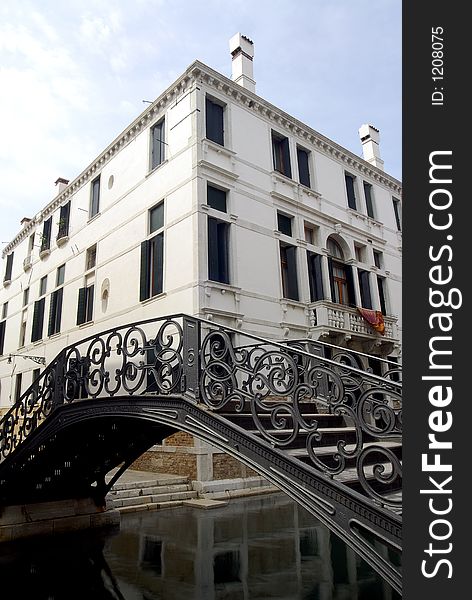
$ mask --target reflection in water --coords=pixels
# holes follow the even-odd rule
[[[0,547],[0,577],[3,591],[12,590],[12,597],[39,600],[161,600],[244,600],[249,599],[324,600],[393,600],[399,597],[370,568],[314,518],[285,496],[281,494],[233,501],[225,507],[208,511],[183,507],[171,510],[123,516],[121,532],[94,533],[48,538],[19,545]]]

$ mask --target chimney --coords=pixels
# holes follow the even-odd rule
[[[70,181],[60,177],[55,181],[55,185],[58,188],[56,196],[62,193],[69,183],[69,182]]]
[[[232,58],[232,80],[238,84],[252,92],[255,92],[255,82],[253,78],[253,69],[254,43],[247,37],[237,32],[230,40],[229,45]]]
[[[366,161],[378,168],[384,170],[384,162],[380,156],[379,142],[380,140],[379,130],[371,125],[363,124],[359,130],[359,134],[363,149],[363,156]]]
[[[23,217],[20,222],[20,224],[22,227],[23,228],[27,227],[27,226],[31,221],[32,219],[28,217]]]

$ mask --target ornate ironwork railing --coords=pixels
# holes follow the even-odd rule
[[[400,508],[401,500],[391,489],[401,489],[402,466],[398,451],[402,433],[401,383],[393,379],[394,369],[381,378],[362,368],[362,356],[342,349],[330,359],[312,352],[306,342],[290,345],[273,342],[210,322],[181,315],[174,315],[110,329],[66,347],[32,384],[0,422],[0,461],[8,457],[59,405],[102,397],[182,394],[231,420],[240,415],[248,415],[254,432],[274,448],[291,449],[294,457],[302,460],[331,477],[342,481],[354,475],[366,496],[385,506]],[[323,414],[336,416],[343,423],[334,428],[320,425]]]

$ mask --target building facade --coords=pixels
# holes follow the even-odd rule
[[[360,131],[365,157],[360,158],[256,95],[252,71],[253,43],[238,34],[231,41],[233,80],[196,61],[133,122],[73,181],[57,180],[57,195],[34,217],[23,220],[21,232],[3,248],[4,273],[0,304],[0,407],[4,412],[28,387],[41,368],[40,360],[48,364],[65,345],[116,325],[167,314],[188,313],[272,339],[312,338],[398,360],[401,356],[401,183],[383,171],[377,129],[364,125]],[[356,307],[382,312],[385,329],[382,336],[361,316]]]

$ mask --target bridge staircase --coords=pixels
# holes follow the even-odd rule
[[[246,464],[309,510],[376,569],[396,589],[401,590],[401,522],[402,430],[401,370],[398,365],[357,352],[307,340],[285,343],[266,340],[257,336],[186,315],[173,315],[121,326],[88,337],[64,348],[0,421],[0,507],[27,502],[41,502],[69,498],[93,497],[99,505],[129,466],[146,450],[179,429],[205,440]],[[377,359],[377,374],[368,366]]]

